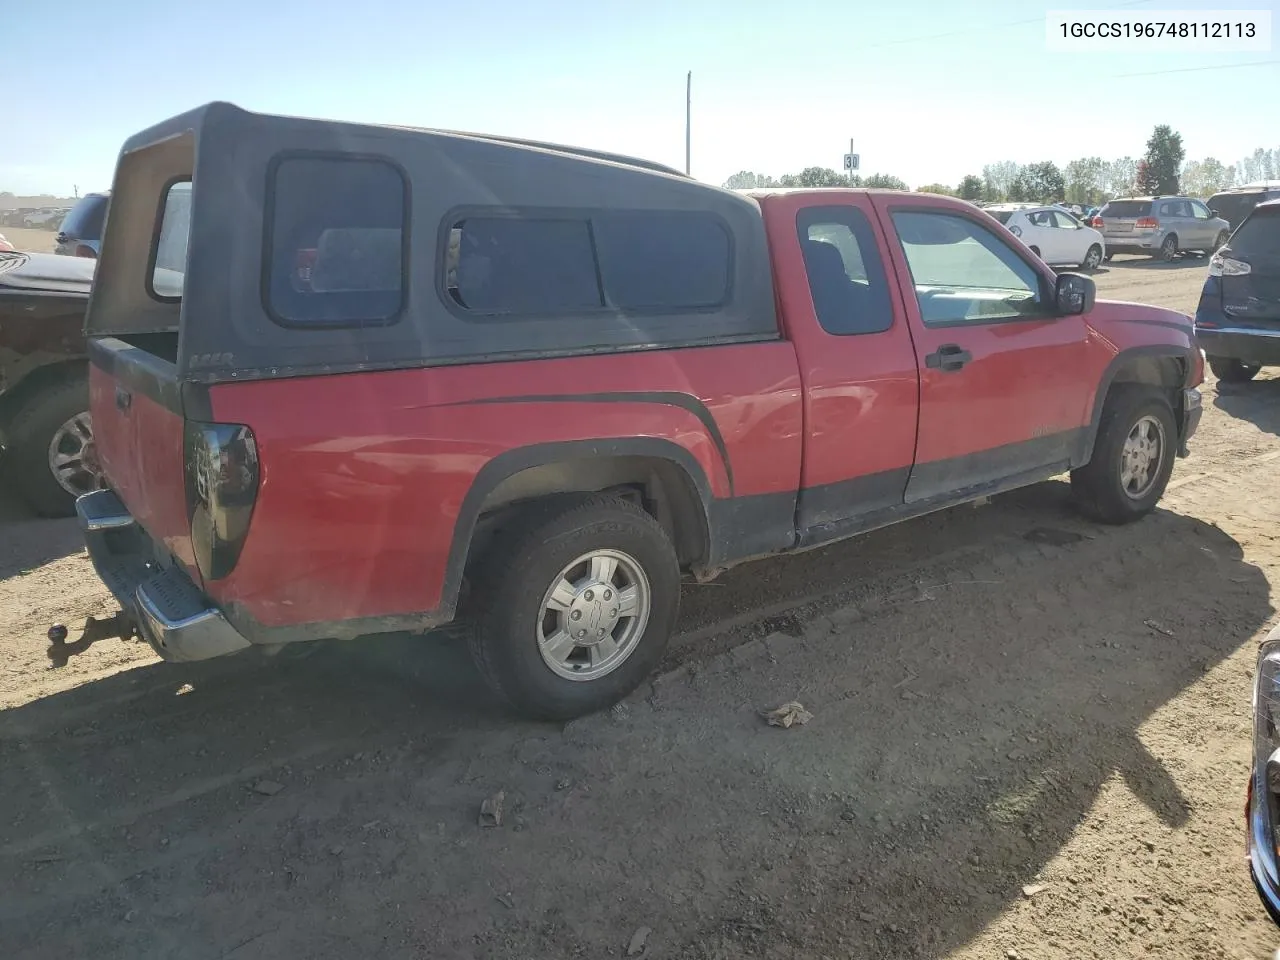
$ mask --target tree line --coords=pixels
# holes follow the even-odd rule
[[[1115,196],[1164,194],[1206,197],[1235,185],[1280,178],[1280,149],[1257,148],[1251,155],[1227,166],[1213,157],[1187,162],[1181,135],[1167,125],[1155,126],[1142,157],[1127,156],[1110,160],[1095,156],[1073,160],[1062,168],[1050,161],[1027,164],[1003,161],[984,166],[980,174],[968,174],[955,186],[935,182],[917,188],[917,192],[945,194],[976,202],[1069,202],[1091,208]],[[878,173],[865,177],[822,167],[809,167],[797,173],[775,177],[742,170],[723,183],[728,190],[776,187],[863,187],[907,190],[905,182],[893,175]]]

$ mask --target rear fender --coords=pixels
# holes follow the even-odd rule
[[[441,599],[442,610],[455,611],[468,563],[478,558],[497,527],[523,506],[553,496],[610,490],[638,497],[672,537],[683,566],[697,569],[706,564],[710,551],[712,488],[700,464],[687,449],[671,441],[655,438],[619,438],[537,444],[506,451],[487,462],[478,472],[461,505],[454,528]]]

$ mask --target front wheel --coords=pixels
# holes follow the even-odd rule
[[[1088,250],[1081,266],[1085,271],[1092,271],[1097,269],[1103,260],[1103,253],[1102,248],[1098,245],[1094,243]]]
[[[1243,383],[1252,380],[1261,369],[1261,365],[1256,363],[1249,363],[1232,358],[1209,356],[1208,361],[1210,368],[1218,380],[1227,383]]]
[[[1071,473],[1071,487],[1082,510],[1088,515],[1104,523],[1121,524],[1137,520],[1152,512],[1163,494],[1173,468],[1176,453],[1177,435],[1172,409],[1166,396],[1155,387],[1122,384],[1113,388],[1105,403],[1091,459],[1087,465]]]
[[[535,512],[492,545],[476,579],[472,602],[477,611],[471,638],[472,657],[491,689],[519,712],[534,719],[567,720],[610,707],[635,689],[656,668],[674,627],[679,604],[680,574],[675,550],[661,525],[637,505],[621,498],[599,495],[553,502]]]

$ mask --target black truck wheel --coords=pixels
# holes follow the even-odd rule
[[[5,469],[17,491],[33,510],[44,517],[61,517],[73,514],[76,496],[99,489],[100,477],[92,440],[87,380],[78,375],[45,385],[32,395],[23,399],[12,420],[8,432],[9,449]]]
[[[1249,363],[1233,358],[1209,356],[1208,361],[1210,368],[1218,380],[1227,383],[1243,383],[1252,380],[1261,369],[1261,364]]]
[[[1154,510],[1168,483],[1176,455],[1177,431],[1169,399],[1155,387],[1121,384],[1114,387],[1106,399],[1091,459],[1087,465],[1070,473],[1072,490],[1083,512],[1104,523],[1123,524],[1142,518]]]
[[[634,690],[657,666],[674,627],[679,604],[680,574],[675,551],[664,529],[637,505],[620,498],[598,495],[560,499],[534,511],[490,546],[475,579],[470,598],[474,622],[470,638],[473,658],[489,686],[516,711],[535,719],[566,720],[608,708]]]

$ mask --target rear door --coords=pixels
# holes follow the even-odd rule
[[[1223,310],[1239,326],[1280,330],[1280,206],[1262,206],[1255,209],[1220,252],[1224,259],[1246,265],[1249,271],[1241,273],[1239,267],[1224,270],[1221,279]]]
[[[901,505],[914,456],[918,402],[917,365],[904,306],[891,279],[890,253],[883,233],[875,228],[875,212],[866,193],[832,193],[828,195],[776,195],[763,198],[777,290],[789,338],[793,342],[805,381],[801,489],[798,502],[798,526],[808,542],[838,536],[837,524]]]
[[[1054,275],[974,215],[952,207],[936,208],[927,197],[875,197],[880,217],[895,232],[893,259],[905,293],[920,376],[920,411],[916,459],[906,492],[907,503],[954,496],[1007,481],[1049,475],[1067,465],[1079,441],[1091,384],[1086,359],[1086,325],[1082,316],[1058,317],[1051,309]]]

